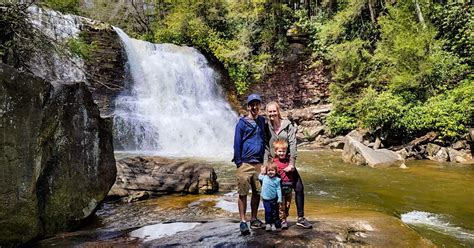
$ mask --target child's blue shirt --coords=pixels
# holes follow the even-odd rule
[[[278,197],[278,202],[280,203],[282,202],[282,198],[280,182],[281,180],[278,176],[273,177],[269,177],[268,175],[259,174],[259,178],[262,182],[262,186],[261,195],[264,200],[270,200],[276,198],[274,197]]]

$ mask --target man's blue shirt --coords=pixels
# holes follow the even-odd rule
[[[254,124],[250,119],[250,121],[245,117],[241,117],[238,122],[236,126],[234,140],[234,156],[233,161],[238,167],[243,163],[263,163],[263,159],[265,150],[265,135],[264,131],[265,125],[265,120],[263,116],[257,116]]]

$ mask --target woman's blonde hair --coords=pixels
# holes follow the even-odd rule
[[[274,106],[276,107],[277,113],[279,118],[282,119],[282,117],[280,111],[280,107],[278,103],[274,101],[271,102],[269,102],[266,106],[266,111],[268,116],[268,107],[273,105]]]

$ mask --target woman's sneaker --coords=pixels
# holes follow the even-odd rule
[[[287,221],[282,221],[281,225],[281,229],[284,230],[288,229],[288,225]]]
[[[270,224],[266,224],[265,229],[267,231],[271,231],[272,229],[271,225]]]
[[[240,222],[240,230],[242,235],[249,235],[250,233],[250,231],[246,222]]]
[[[297,225],[303,228],[308,229],[312,228],[313,227],[311,223],[310,223],[303,217],[299,217],[297,220],[296,226]]]
[[[264,224],[258,219],[253,219],[255,220],[251,220],[250,225],[250,227],[254,229],[259,228],[264,228]]]

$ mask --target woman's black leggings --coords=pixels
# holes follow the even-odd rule
[[[297,213],[298,217],[304,217],[304,188],[302,180],[297,170],[295,169],[294,173],[293,171],[293,176],[294,182],[293,187],[295,191],[295,204],[296,202]]]

